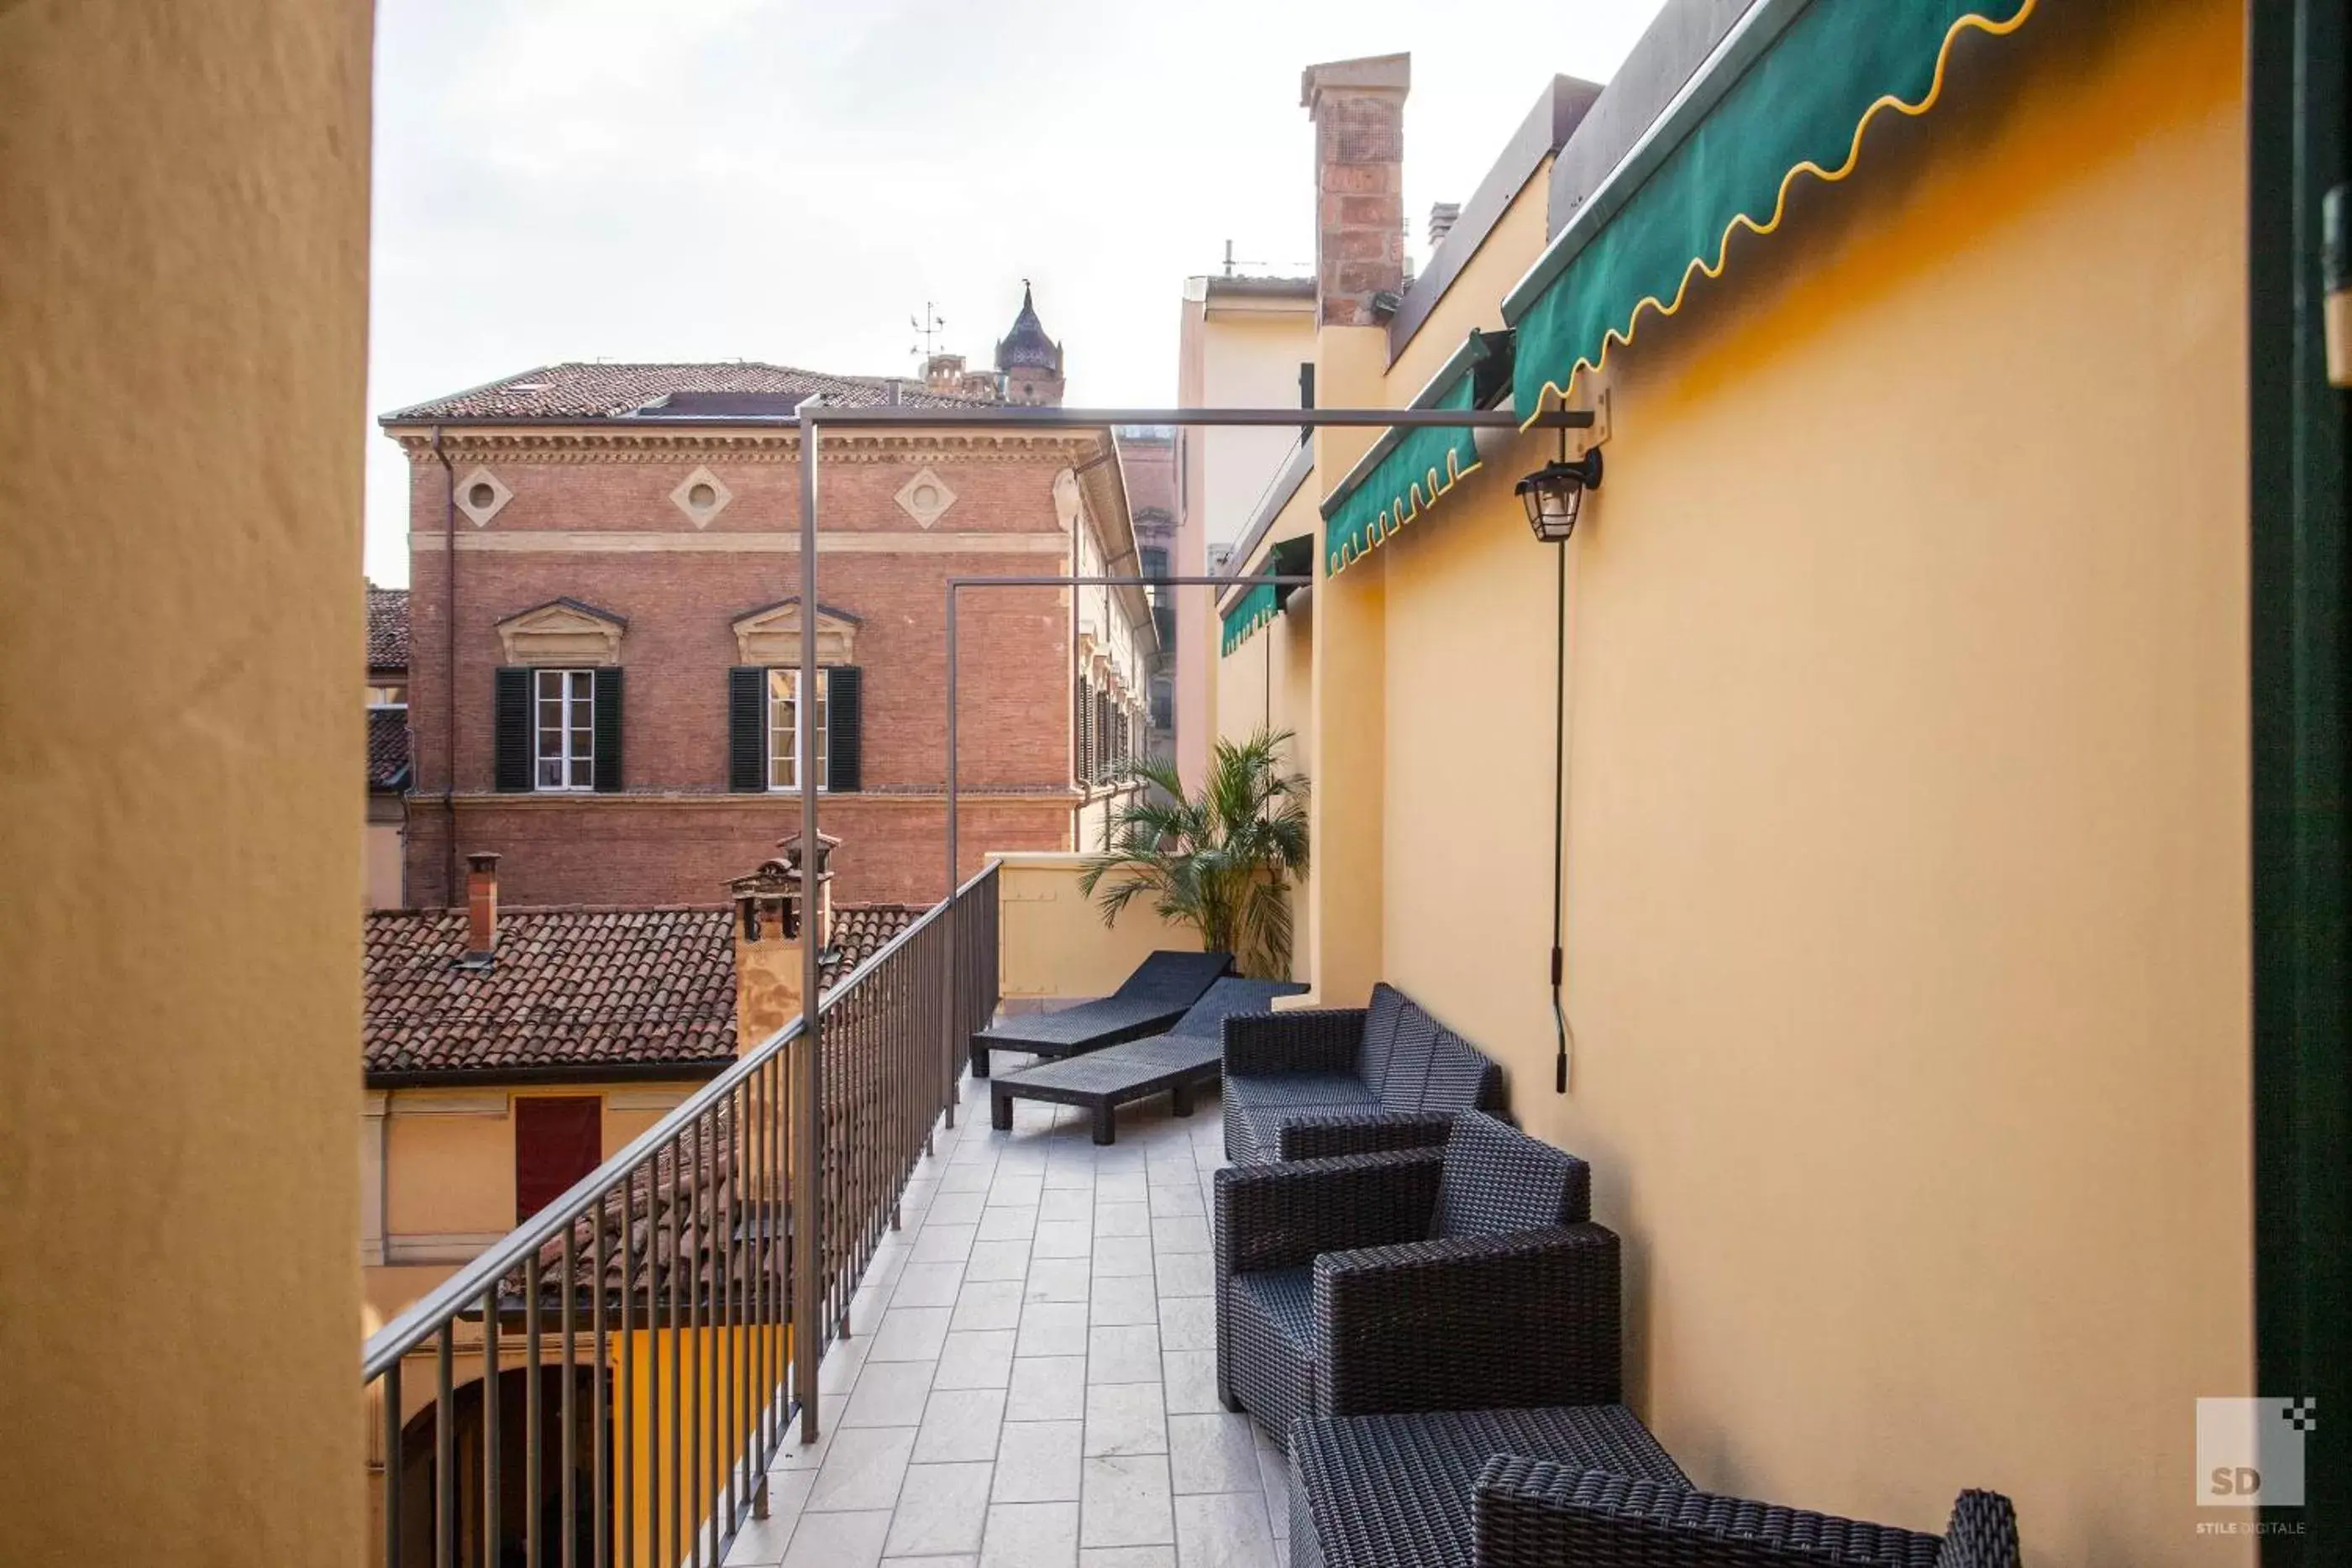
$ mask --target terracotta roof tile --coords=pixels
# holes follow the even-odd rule
[[[655,401],[675,397],[680,404],[670,417],[782,413],[814,392],[838,406],[968,406],[984,400],[929,392],[920,382],[895,378],[841,376],[754,361],[684,363],[567,362],[524,371],[474,389],[383,414],[384,423],[424,423],[437,420],[494,421],[501,416],[598,419],[665,413]]]
[[[735,987],[730,912],[724,909],[562,909],[502,910],[496,957],[488,970],[462,967],[467,921],[462,910],[378,911],[365,916],[363,1068],[370,1076],[446,1075],[480,1079],[549,1068],[676,1067],[688,1076],[717,1070],[736,1053]],[[826,987],[869,957],[924,913],[906,905],[854,905],[835,909],[833,961],[823,967]]]
[[[396,706],[371,707],[367,713],[367,761],[368,781],[370,790],[400,791],[409,784],[410,744],[406,707]]]
[[[365,589],[369,668],[407,670],[410,660],[410,591],[401,588],[383,588],[369,583]]]

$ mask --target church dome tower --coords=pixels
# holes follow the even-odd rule
[[[1024,300],[1010,332],[996,346],[996,366],[1003,379],[1006,403],[1060,407],[1064,400],[1063,348],[1047,337],[1034,308],[1031,287],[1024,278]]]

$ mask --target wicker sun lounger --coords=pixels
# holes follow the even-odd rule
[[[1152,953],[1110,997],[1058,1011],[1002,1019],[970,1037],[971,1066],[974,1078],[989,1077],[991,1050],[1006,1050],[1049,1057],[1065,1057],[1162,1032],[1177,1022],[1231,967],[1231,954],[1164,950]]]
[[[1217,1080],[1222,1072],[1223,1024],[1229,1016],[1265,1012],[1275,997],[1303,993],[1307,988],[1300,984],[1226,977],[1219,980],[1164,1034],[1130,1040],[1071,1059],[1049,1061],[996,1078],[992,1088],[992,1123],[998,1131],[1011,1129],[1013,1099],[1024,1098],[1089,1107],[1093,1116],[1093,1141],[1099,1145],[1115,1142],[1115,1106],[1163,1092],[1171,1094],[1171,1109],[1179,1117],[1192,1113],[1193,1089]]]

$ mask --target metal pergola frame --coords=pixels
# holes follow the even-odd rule
[[[941,430],[1112,430],[1118,426],[1431,428],[1589,428],[1594,421],[1591,411],[1558,410],[1524,422],[1512,410],[1412,408],[1139,408],[1076,409],[987,404],[970,407],[827,407],[813,393],[791,415],[679,418],[678,424],[750,427],[797,426],[801,471],[800,594],[803,606],[798,689],[812,693],[817,677],[819,456],[823,428]],[[822,1068],[818,945],[803,943],[803,1027],[791,1128],[793,1144],[806,1155],[792,1162],[793,1302],[793,1387],[802,1397],[801,1441],[810,1445],[819,1438],[817,1383],[822,1335],[800,1330],[821,1322],[823,1288],[819,1220],[823,1185],[817,1165]],[[947,595],[949,648],[948,890],[954,890],[958,803],[955,780],[955,604],[959,590],[984,586],[1072,586],[1165,583],[1176,586],[1268,581],[1280,585],[1311,584],[1312,578],[1083,579],[1072,577],[950,579]],[[804,894],[813,907],[819,791],[806,787],[800,793]],[[814,704],[796,703],[796,743],[802,757],[814,756]]]

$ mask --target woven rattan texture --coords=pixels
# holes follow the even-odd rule
[[[1417,1568],[1469,1568],[1473,1562],[1473,1499],[1481,1473],[1497,1454],[1533,1456],[1680,1487],[1687,1484],[1670,1458],[1630,1411],[1612,1405],[1309,1420],[1294,1428],[1290,1445],[1291,1553],[1294,1568],[1315,1563],[1342,1568],[1411,1564]],[[1550,1559],[1546,1568],[1582,1563],[1578,1557]]]

